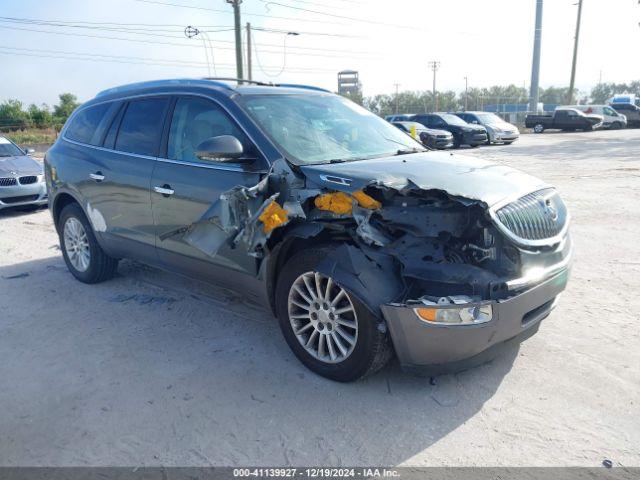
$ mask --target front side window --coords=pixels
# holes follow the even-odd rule
[[[177,100],[174,110],[170,129],[166,155],[170,159],[194,162],[201,161],[196,156],[197,147],[204,141],[216,136],[229,135],[236,137],[243,145],[246,157],[257,157],[257,152],[245,135],[230,117],[218,106],[212,102],[205,99],[192,97],[185,97]]]
[[[22,150],[6,138],[0,136],[0,157],[21,156],[25,154]]]
[[[127,107],[118,132],[115,146],[116,150],[148,156],[157,156],[164,116],[164,112],[168,102],[168,98],[151,98],[131,101]]]
[[[99,145],[101,140],[98,127],[110,106],[109,104],[105,103],[82,109],[73,117],[70,124],[65,132],[65,136],[71,140],[91,145]]]
[[[238,100],[251,117],[292,162],[298,164],[310,164],[358,160],[397,154],[399,150],[425,150],[422,145],[405,134],[391,124],[365,109],[346,99],[331,95],[301,94],[242,95]]]

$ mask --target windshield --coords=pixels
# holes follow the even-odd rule
[[[240,101],[250,115],[270,138],[280,147],[291,161],[300,164],[313,164],[337,161],[362,160],[409,151],[425,151],[424,147],[394,126],[365,109],[348,100],[337,96],[321,95],[278,95],[256,95],[241,97]]]
[[[502,123],[506,122],[503,119],[496,115],[492,113],[479,113],[475,115],[484,123],[489,124]]]
[[[16,146],[4,137],[0,137],[0,157],[17,156],[21,156],[25,154],[21,149]]]
[[[466,126],[468,122],[466,122],[457,116],[452,114],[438,114],[447,124],[451,125]]]

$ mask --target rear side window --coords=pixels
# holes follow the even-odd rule
[[[89,107],[82,110],[75,115],[65,133],[65,136],[71,140],[92,145],[99,145],[101,141],[98,127],[103,119],[106,113],[109,108],[109,104],[101,104],[95,106]]]
[[[115,147],[116,150],[143,155],[152,156],[157,156],[161,136],[165,110],[168,103],[168,98],[151,98],[146,99],[131,101],[127,107],[118,132]]]

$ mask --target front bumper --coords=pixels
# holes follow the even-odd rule
[[[472,146],[481,145],[487,142],[487,134],[483,132],[464,132],[461,143]]]
[[[18,185],[6,187],[0,187],[0,210],[11,207],[35,205],[35,206],[47,204],[48,200],[46,185],[44,181],[26,185]]]
[[[522,341],[536,332],[542,319],[549,315],[559,294],[565,289],[569,277],[570,267],[568,264],[556,270],[543,280],[518,294],[505,299],[492,301],[493,317],[488,323],[468,325],[451,325],[433,324],[420,320],[414,312],[415,305],[387,304],[381,308],[390,331],[395,350],[402,366],[407,369],[416,369],[428,374],[439,374],[456,372],[485,362],[494,357],[509,343]]]
[[[494,132],[490,134],[491,142],[512,142],[520,138],[519,132]]]
[[[430,139],[429,143],[431,147],[439,149],[444,149],[449,148],[453,146],[453,138],[451,135],[450,137],[444,138],[434,138]]]

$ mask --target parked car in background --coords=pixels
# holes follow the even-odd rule
[[[541,180],[500,163],[429,150],[387,122],[345,98],[311,86],[233,85],[220,81],[182,79],[140,83],[106,90],[74,111],[45,158],[46,181],[51,198],[50,207],[65,262],[72,276],[84,283],[99,283],[115,275],[119,258],[129,258],[235,289],[273,312],[293,353],[311,370],[333,380],[352,381],[380,369],[395,353],[403,367],[431,371],[457,371],[486,361],[500,352],[507,341],[512,344],[533,335],[554,307],[568,280],[572,253],[568,210],[554,187]],[[237,348],[251,348],[241,337]]]
[[[487,130],[481,125],[470,124],[453,114],[436,112],[438,113],[420,114],[414,115],[410,120],[420,123],[428,128],[448,131],[453,135],[454,147],[458,148],[463,145],[468,145],[474,148],[487,142]]]
[[[619,113],[611,107],[606,105],[572,105],[570,106],[560,106],[555,109],[557,110],[576,109],[588,115],[592,115],[593,114],[603,116],[603,128],[616,129],[626,128],[627,124],[627,119],[625,115]]]
[[[631,104],[640,107],[640,97],[634,94],[616,94],[610,99],[608,103],[613,104]]]
[[[611,103],[610,107],[616,111],[616,112],[625,116],[627,121],[627,126],[635,128],[640,127],[640,107],[630,103]]]
[[[498,143],[511,144],[519,138],[519,131],[516,126],[507,122],[494,113],[486,112],[465,111],[454,113],[459,117],[468,123],[473,124],[481,125],[486,128],[488,137],[487,144]]]
[[[23,150],[7,138],[0,136],[0,210],[10,207],[37,207],[46,204],[48,200],[42,164],[30,157],[33,150]]]
[[[413,118],[414,114],[396,114],[394,115],[387,115],[384,119],[391,123],[396,122],[409,121],[412,116]]]
[[[603,125],[603,117],[598,115],[587,115],[576,109],[567,108],[555,110],[552,114],[530,114],[525,117],[525,126],[528,128],[533,128],[534,133],[541,133],[545,130],[551,129],[567,131],[573,131],[577,130],[590,131]]]
[[[430,148],[437,149],[445,149],[453,146],[453,135],[449,132],[445,130],[437,130],[428,128],[417,122],[393,122],[393,125],[406,133],[411,134],[414,128],[416,133],[416,138],[420,140],[422,144]]]

